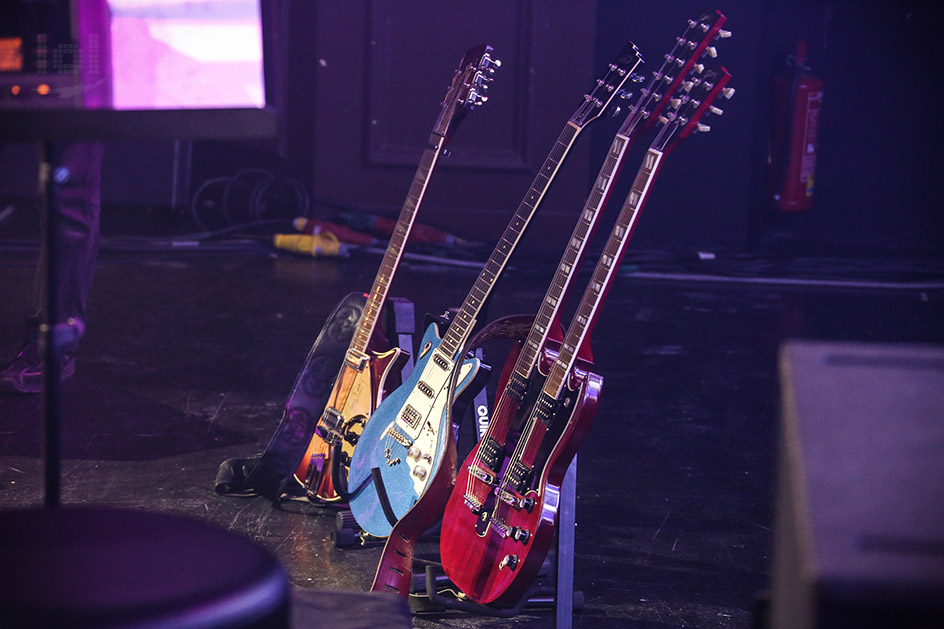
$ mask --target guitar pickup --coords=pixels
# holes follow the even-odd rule
[[[417,389],[421,392],[428,397],[432,399],[435,394],[433,388],[423,381],[419,381],[417,385]]]
[[[449,361],[437,353],[434,353],[432,357],[433,362],[441,369],[444,371],[448,371],[450,367]]]
[[[486,484],[491,486],[495,485],[497,481],[497,477],[471,464],[468,468],[470,475]]]
[[[408,403],[403,409],[400,417],[411,429],[415,429],[419,424],[422,418],[422,414]]]

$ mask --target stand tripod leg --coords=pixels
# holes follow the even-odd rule
[[[574,560],[575,538],[575,516],[577,456],[575,455],[565,475],[562,485],[557,534],[555,627],[559,629],[568,629],[572,626],[574,602]]]

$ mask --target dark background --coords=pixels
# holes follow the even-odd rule
[[[656,68],[687,20],[706,5],[686,0],[652,3],[606,0],[567,2],[420,2],[406,6],[383,0],[336,3],[281,0],[269,25],[270,79],[277,79],[284,125],[281,156],[275,146],[162,141],[113,143],[106,154],[103,190],[107,216],[172,218],[185,230],[193,194],[210,179],[232,176],[250,167],[299,183],[314,198],[311,214],[324,217],[332,211],[323,201],[392,216],[397,213],[452,70],[466,48],[485,40],[505,63],[492,86],[490,103],[465,121],[430,187],[420,221],[491,243],[517,204],[580,97],[627,39],[636,43],[647,62],[644,73]],[[888,255],[941,254],[944,232],[937,217],[937,150],[941,133],[937,118],[936,41],[944,11],[938,2],[729,0],[719,5],[734,36],[717,43],[719,58],[731,72],[736,93],[709,135],[688,140],[666,165],[636,235],[636,247],[651,249],[770,249],[796,253]],[[825,84],[813,210],[789,215],[769,210],[764,184],[772,80],[800,38],[809,42],[809,64]],[[579,138],[524,247],[554,247],[570,229],[569,217],[583,201],[621,117],[595,121]],[[1,156],[3,197],[29,196],[35,188],[27,148],[6,146]],[[267,209],[291,214],[293,201],[281,199]],[[613,198],[622,200],[632,177],[624,175]]]

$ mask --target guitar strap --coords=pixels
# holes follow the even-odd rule
[[[279,500],[284,493],[313,436],[316,424],[327,403],[328,396],[346,353],[366,302],[364,293],[349,293],[338,305],[328,318],[312,347],[286,401],[282,418],[265,451],[252,457],[227,459],[220,464],[215,483],[215,490],[218,494],[232,496],[247,496],[262,495],[274,501]],[[304,494],[300,484],[296,493]]]

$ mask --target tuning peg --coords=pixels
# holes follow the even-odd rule
[[[711,106],[709,107],[709,111],[713,114],[718,116],[722,115],[723,111],[723,110],[715,106]]]
[[[694,70],[696,74],[701,74],[704,70],[705,68],[704,64],[698,63],[693,66],[693,70]]]
[[[592,103],[596,108],[602,107],[603,102],[588,94],[585,94],[584,97],[586,102]]]
[[[712,46],[710,46],[705,49],[705,54],[712,58],[716,58],[718,53],[716,48]]]
[[[722,39],[730,37],[733,33],[731,31],[723,30],[723,29],[718,31],[717,36],[718,38]]]
[[[735,92],[735,88],[729,87],[722,89],[722,96],[727,99],[729,99],[733,96]]]
[[[659,116],[658,121],[662,124],[667,124],[669,120],[668,119],[666,116]]]
[[[682,103],[682,99],[678,98],[674,98],[670,100],[670,104],[674,109],[678,109],[681,105]]]
[[[681,87],[684,91],[689,92],[693,89],[694,85],[695,84],[691,81],[686,81],[681,84]]]
[[[696,126],[695,131],[705,133],[709,132],[711,128],[710,126],[702,123],[697,123]]]

